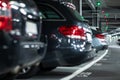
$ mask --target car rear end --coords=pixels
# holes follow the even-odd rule
[[[0,13],[1,11],[0,20],[0,41],[1,39],[0,45],[1,43],[0,52],[0,74],[7,73],[9,72],[16,73],[21,69],[25,67],[26,67],[39,64],[44,55],[44,43],[40,42],[39,39],[40,39],[41,27],[40,19],[37,12],[37,8],[33,1],[31,0],[10,0],[12,1],[6,0],[1,0],[0,3]],[[38,54],[38,50],[42,52]]]
[[[94,38],[95,38],[99,41],[96,41],[99,43],[97,43],[99,47],[100,45],[99,50],[109,49],[108,48],[108,44],[106,40],[105,36],[102,32],[94,30],[93,28],[92,30]],[[95,43],[94,47],[96,45]]]
[[[101,33],[102,34],[97,34],[95,35],[100,41],[103,46],[102,50],[108,49],[108,44],[105,38],[105,35]]]
[[[87,28],[85,27],[88,25],[84,25],[87,23],[82,22],[84,23],[80,22],[83,24],[79,25],[68,26],[64,27],[66,26],[62,27],[59,27],[59,31],[57,32],[61,33],[58,35],[61,35],[61,38],[65,37],[63,38],[65,39],[61,40],[60,45],[58,48],[61,53],[65,53],[63,55],[65,56],[63,56],[65,60],[66,61],[68,61],[66,62],[71,64],[69,65],[78,65],[83,63],[94,58],[94,53],[92,49],[91,43],[92,39],[91,35],[92,35],[91,31]]]
[[[63,38],[63,42],[61,42],[61,46],[60,48],[64,49],[60,51],[64,51],[60,53],[62,53],[65,52],[63,53],[67,55],[64,55],[65,58],[64,59],[69,63],[71,64],[69,65],[78,65],[90,60],[94,58],[95,54],[94,56],[94,50],[92,48],[92,44],[91,46],[92,40],[92,32],[89,25],[88,24],[87,20],[84,19],[78,12],[73,4],[68,2],[60,2],[61,6],[62,6],[61,9],[62,10],[64,11],[61,11],[64,16],[66,16],[67,22],[66,20],[66,24],[68,21],[68,23],[65,27],[63,23],[62,26],[63,24],[63,28],[59,26],[58,31]],[[65,13],[63,12],[66,11]],[[61,28],[61,32],[60,30]],[[64,45],[65,44],[67,45]]]
[[[94,54],[94,50],[92,48],[92,36],[91,36],[92,34],[90,30],[86,28],[85,28],[81,26],[85,26],[83,25],[79,26],[81,25],[68,25],[70,26],[66,25],[67,26],[63,25],[65,26],[59,26],[57,30],[53,31],[52,34],[48,34],[51,36],[48,36],[48,45],[47,52],[45,57],[42,61],[41,64],[42,62],[42,67],[46,67],[61,66],[72,66],[79,65],[83,63],[93,59],[95,55]]]
[[[47,68],[58,66],[71,66],[78,65],[85,62],[86,61],[94,58],[94,53],[92,49],[91,42],[92,44],[92,33],[87,23],[83,20],[82,20],[80,15],[77,14],[79,13],[75,10],[73,4],[72,6],[69,10],[67,6],[66,7],[66,2],[65,4],[60,2],[60,3],[56,1],[50,1],[40,0],[40,3],[38,3],[38,6],[44,5],[48,5],[52,7],[57,11],[61,13],[57,13],[65,17],[65,19],[61,20],[56,20],[48,18],[49,19],[43,19],[43,34],[46,34],[48,37],[48,47],[47,52],[45,57],[42,61],[42,67]],[[43,14],[47,13],[48,12],[52,14],[54,13],[47,11],[49,10],[46,11],[45,7],[42,7],[43,10],[40,10],[44,12]],[[50,17],[52,16],[48,16],[46,17]],[[40,7],[39,7],[40,9],[42,8]]]

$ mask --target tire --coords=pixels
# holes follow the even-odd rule
[[[55,66],[49,67],[45,67],[41,64],[40,63],[39,68],[40,72],[47,72],[51,71],[57,67]]]
[[[48,68],[41,68],[40,71],[45,72],[43,71],[47,72],[51,71],[57,67],[50,67]]]
[[[24,79],[29,78],[35,75],[38,71],[38,66],[30,66],[32,67],[28,67],[21,69],[21,70],[17,76],[17,79]],[[30,68],[27,70],[25,69]],[[23,71],[26,70],[25,72]]]

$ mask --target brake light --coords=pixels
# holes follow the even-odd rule
[[[103,39],[106,37],[102,34],[96,34],[95,36],[98,38]]]
[[[10,31],[12,29],[12,25],[11,18],[4,16],[0,16],[0,30]]]
[[[10,4],[9,6],[8,0],[1,0],[0,3],[0,30],[3,30],[8,31],[12,30],[12,24],[11,11]]]
[[[66,26],[62,26],[59,28],[59,32],[65,36],[69,37],[70,38],[82,39],[86,39],[86,35],[84,29],[82,28],[78,28],[80,27],[73,25],[75,26],[68,26],[70,27]]]

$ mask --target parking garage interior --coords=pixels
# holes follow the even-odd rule
[[[0,76],[0,80],[120,80],[120,35],[120,0],[51,0],[51,2],[48,0],[25,0],[27,1],[21,0],[9,0],[11,1],[9,4],[8,0],[0,0],[0,31],[1,43],[2,47],[0,47],[1,55],[4,53],[0,60],[1,64],[0,64],[7,67],[0,67],[1,71]],[[10,28],[11,31],[7,31],[5,23],[2,26],[2,21],[4,22],[5,19],[7,24],[11,22],[10,27],[16,27],[14,28]],[[32,4],[28,4],[27,2],[28,1]],[[20,45],[16,43],[21,42]],[[65,13],[66,10],[69,13]],[[75,12],[80,14],[75,14]],[[14,53],[16,55],[13,55],[13,51]],[[11,53],[7,54],[6,52]],[[9,12],[8,14],[7,16],[7,12]],[[10,18],[10,20],[6,19]],[[19,36],[23,35],[23,37]],[[32,60],[33,58],[34,56],[34,60]],[[14,66],[10,66],[13,64]],[[18,26],[20,29],[19,31]],[[16,44],[15,45],[10,44]],[[3,68],[3,73],[2,71]]]
[[[107,38],[109,45],[109,46],[108,50],[104,50],[101,52],[96,53],[98,54],[98,55],[95,60],[95,61],[88,63],[90,64],[86,65],[90,67],[88,68],[85,66],[87,63],[84,64],[79,66],[71,67],[59,67],[51,72],[49,73],[38,74],[38,75],[29,79],[36,79],[40,78],[42,80],[48,79],[51,80],[120,80],[119,74],[119,66],[120,68],[119,62],[120,64],[119,59],[120,55],[119,54],[119,45],[117,45],[117,39],[119,39],[119,35],[118,37],[115,33],[114,36],[110,38],[111,37]],[[119,28],[120,24],[120,1],[118,0],[56,0],[59,1],[67,1],[73,3],[76,7],[76,9],[79,13],[81,15],[87,20],[90,26],[94,26],[95,28],[99,28],[104,32],[108,32],[116,29]],[[89,65],[92,64],[91,66]],[[119,33],[119,30],[118,31]]]
[[[103,28],[106,27],[108,31],[112,29],[115,29],[119,27],[120,23],[120,16],[119,18],[120,14],[120,10],[119,12],[120,7],[120,5],[119,7],[120,1],[118,0],[66,0],[64,1],[69,1],[73,3],[76,7],[76,8],[84,18],[88,20],[90,25],[93,26],[99,27],[105,30],[105,31],[107,31]]]
[[[78,66],[72,67],[59,67],[51,72],[49,73],[38,74],[38,75],[29,79],[36,79],[40,78],[42,80],[48,79],[51,80],[118,80],[120,79],[119,74],[119,55],[119,45],[117,45],[117,39],[120,37],[115,34],[113,37],[107,39],[109,43],[109,47],[108,51],[104,51],[97,53],[99,54],[98,58],[97,58],[95,63],[93,62],[93,64],[90,68],[90,64],[92,64],[92,63],[88,64],[89,68],[85,70],[84,69],[88,67],[80,67],[85,65],[87,64],[80,65],[78,70]],[[88,20],[90,26],[95,26],[93,27],[99,28],[104,32],[108,32],[115,29],[119,28],[120,24],[120,1],[118,0],[57,0],[60,1],[67,1],[72,3],[76,6],[76,10],[87,20]],[[104,54],[105,56],[103,57],[100,56]],[[99,58],[101,57],[101,59]],[[98,63],[97,61],[98,60]]]

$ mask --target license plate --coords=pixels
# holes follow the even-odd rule
[[[37,30],[37,24],[33,22],[27,21],[26,24],[26,28],[25,29],[26,33],[38,34],[36,33],[38,33]]]

